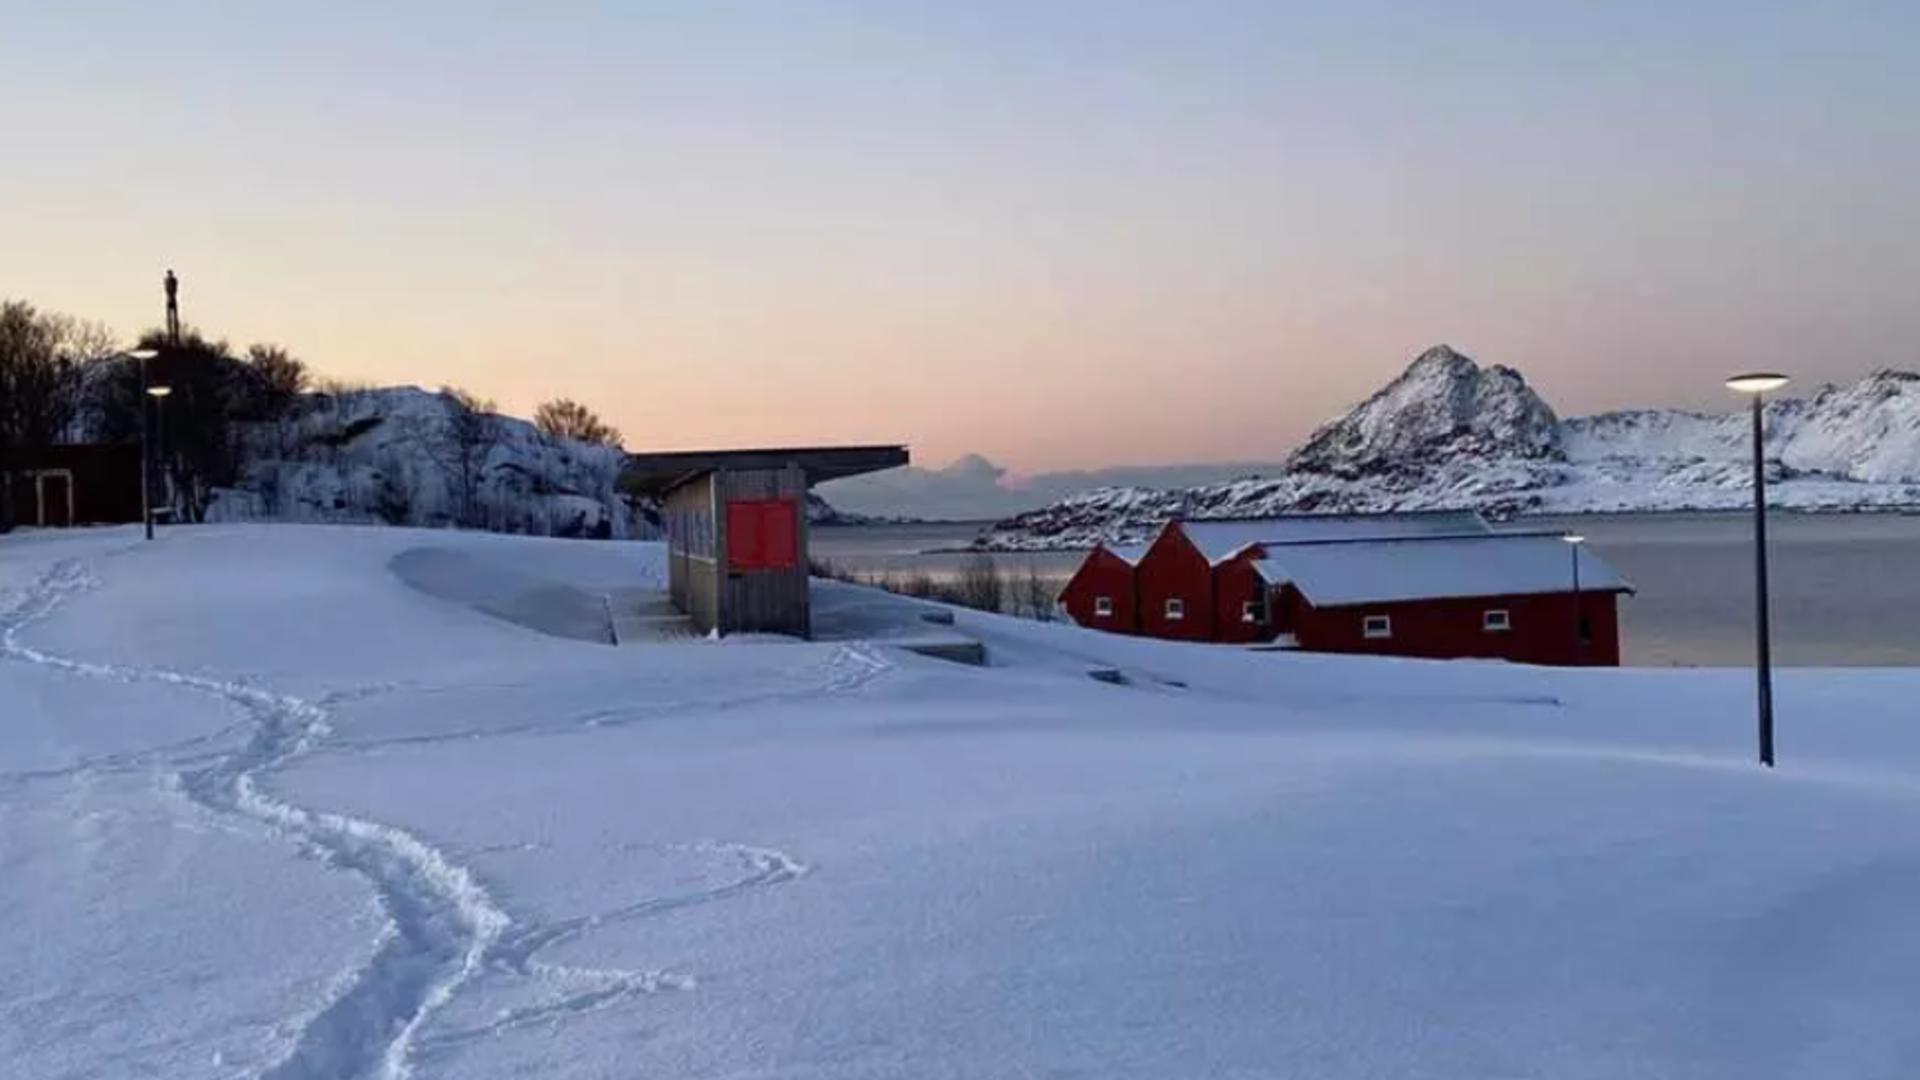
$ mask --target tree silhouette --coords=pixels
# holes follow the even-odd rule
[[[623,441],[618,429],[606,424],[587,406],[567,398],[559,398],[539,405],[533,421],[541,431],[549,436],[605,445],[618,448]]]

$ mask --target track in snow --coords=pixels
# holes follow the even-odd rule
[[[400,829],[342,815],[317,812],[286,803],[260,790],[256,777],[302,755],[327,731],[327,713],[317,705],[234,682],[158,668],[87,662],[49,654],[19,642],[19,631],[93,583],[78,562],[54,565],[0,620],[0,655],[86,677],[174,686],[223,699],[250,719],[253,733],[243,746],[211,764],[179,774],[182,790],[194,801],[215,812],[245,816],[297,841],[332,864],[356,872],[373,886],[390,922],[372,959],[332,1003],[308,1021],[290,1056],[262,1075],[269,1080],[406,1076],[411,1041],[420,1024],[479,970],[484,954],[510,922],[468,871],[449,862],[439,851]]]
[[[79,561],[57,563],[0,612],[0,657],[91,678],[172,686],[218,698],[244,715],[251,734],[243,746],[222,756],[201,756],[178,776],[182,793],[211,812],[244,817],[292,839],[331,865],[356,873],[372,886],[389,921],[373,955],[325,1008],[308,1018],[289,1056],[261,1074],[263,1080],[347,1080],[409,1077],[416,1036],[424,1022],[473,979],[489,972],[536,977],[564,988],[551,1000],[503,1013],[486,1025],[433,1038],[435,1047],[464,1042],[614,1004],[637,995],[692,986],[691,978],[671,973],[576,968],[539,961],[537,952],[605,925],[715,901],[791,881],[807,871],[805,866],[778,850],[735,844],[696,845],[693,850],[731,854],[743,864],[743,877],[710,889],[643,900],[600,914],[517,928],[470,871],[405,830],[367,820],[295,806],[263,791],[257,779],[308,752],[329,733],[329,712],[321,705],[233,681],[159,668],[82,661],[45,652],[20,642],[19,633],[95,582]],[[846,646],[832,654],[820,693],[848,692],[890,669],[885,659],[864,646]],[[130,755],[117,755],[43,774],[49,777],[158,757],[169,746]],[[178,747],[203,744],[215,736],[201,736]]]
[[[825,694],[850,694],[895,669],[893,663],[865,642],[838,644],[820,663],[807,666],[809,673],[818,671],[817,683],[801,687],[738,692],[728,695],[708,695],[696,700],[665,700],[586,711],[559,718],[386,736],[340,736],[329,740],[328,752],[352,752],[387,747],[470,741],[477,738],[528,735],[543,736],[577,734],[699,712],[729,710],[808,701]],[[419,691],[434,688],[415,685],[404,689]]]

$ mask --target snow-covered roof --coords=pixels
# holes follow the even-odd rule
[[[1179,522],[1184,533],[1210,562],[1217,563],[1256,543],[1279,544],[1307,541],[1350,540],[1415,536],[1452,535],[1490,532],[1490,527],[1478,512],[1450,511],[1360,514],[1302,514],[1253,519],[1188,520]]]
[[[1316,607],[1430,599],[1570,592],[1573,586],[1573,560],[1578,552],[1580,589],[1594,592],[1630,591],[1630,584],[1611,566],[1585,546],[1571,546],[1556,534],[1490,534],[1480,535],[1296,544],[1268,549],[1267,558],[1254,564],[1268,582],[1293,584]]]

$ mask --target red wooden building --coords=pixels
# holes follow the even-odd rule
[[[1428,657],[1490,657],[1531,663],[1613,665],[1619,662],[1617,595],[1632,590],[1616,571],[1589,551],[1553,533],[1495,532],[1475,513],[1346,516],[1310,515],[1255,520],[1168,523],[1140,555],[1130,558],[1116,549],[1096,548],[1069,583],[1061,599],[1070,616],[1084,626],[1179,640],[1249,644],[1273,642],[1306,650]]]
[[[43,449],[31,463],[0,472],[0,482],[9,486],[16,525],[51,527],[136,522],[140,520],[140,453],[138,445],[104,444],[62,444]]]
[[[1073,621],[1082,626],[1122,633],[1139,633],[1139,621],[1134,580],[1137,566],[1146,549],[1145,545],[1115,546],[1097,545],[1088,555],[1061,592],[1060,601]]]

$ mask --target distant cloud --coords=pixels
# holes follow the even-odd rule
[[[838,509],[868,515],[944,520],[994,520],[1046,504],[1076,492],[1104,486],[1184,487],[1276,471],[1277,465],[1252,463],[1122,466],[1090,470],[1047,472],[1023,478],[1011,476],[1007,469],[974,452],[936,469],[912,466],[820,485],[819,493]]]

